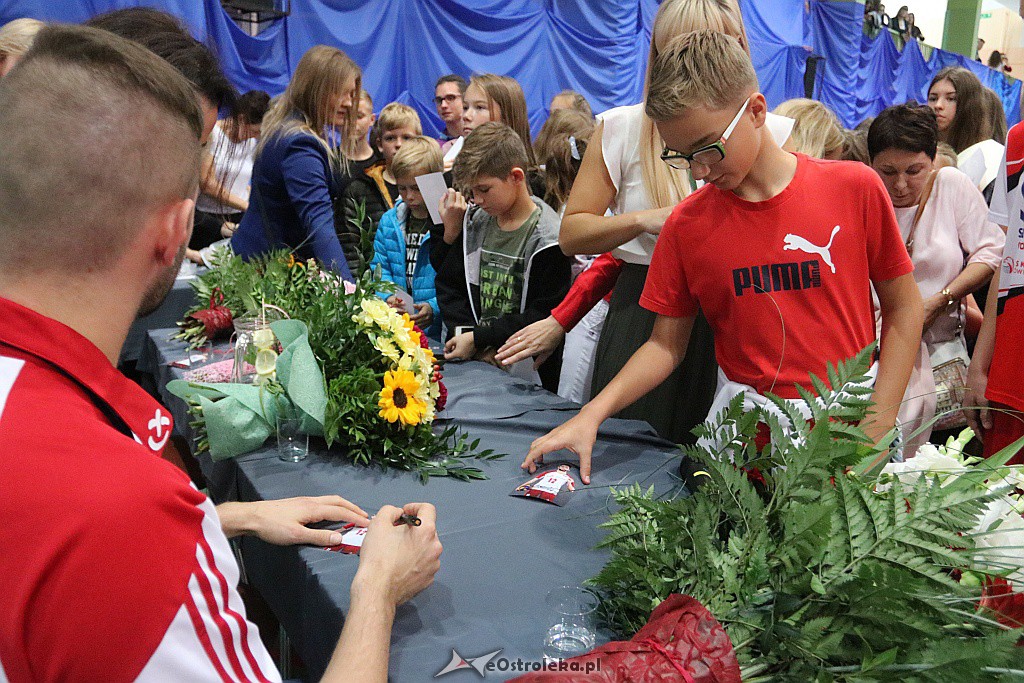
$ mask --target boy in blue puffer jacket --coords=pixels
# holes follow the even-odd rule
[[[380,218],[374,238],[374,253],[371,268],[380,266],[382,279],[391,282],[411,295],[415,304],[407,311],[398,297],[384,293],[380,294],[391,305],[408,313],[413,321],[433,339],[440,339],[442,324],[435,291],[435,271],[429,260],[429,243],[431,232],[439,233],[441,228],[433,224],[415,180],[417,176],[442,171],[442,157],[437,142],[430,138],[419,136],[405,142],[394,157],[391,168],[402,200]]]

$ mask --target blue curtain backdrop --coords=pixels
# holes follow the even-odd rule
[[[377,110],[392,100],[409,104],[419,111],[427,134],[437,133],[440,126],[432,102],[434,82],[441,74],[487,72],[512,75],[524,86],[534,133],[544,121],[551,96],[568,87],[584,94],[596,111],[641,100],[651,26],[659,0],[293,0],[291,16],[276,22],[257,37],[248,36],[227,17],[217,0],[0,0],[0,24],[24,15],[48,21],[80,22],[103,11],[143,4],[163,9],[182,18],[198,37],[216,48],[228,75],[240,90],[259,88],[276,95],[283,90],[297,62],[309,47],[322,43],[340,46],[363,68],[365,88],[373,95]],[[823,57],[815,87],[816,96],[834,109],[846,126],[853,126],[886,106],[913,98],[923,102],[930,76],[946,65],[957,64],[971,69],[1003,98],[1010,124],[1020,121],[1021,83],[958,55],[937,50],[925,61],[916,43],[899,52],[887,31],[872,41],[862,34],[863,4],[831,0],[740,0],[752,53],[762,89],[772,107],[789,98],[803,96],[806,59],[812,52]]]
[[[925,59],[917,42],[912,40],[901,52],[889,31],[882,31],[874,39],[862,34],[863,5],[855,2],[817,0],[811,3],[812,40],[815,52],[825,57],[824,70],[817,82],[815,96],[831,107],[846,126],[852,127],[889,106],[913,100],[923,103],[927,101],[927,89],[933,76],[945,66],[962,66],[974,72],[984,85],[994,90],[1002,98],[1009,125],[1021,121],[1021,83],[966,57],[935,48],[929,58]]]

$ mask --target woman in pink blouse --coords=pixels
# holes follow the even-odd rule
[[[868,147],[872,166],[881,178],[891,198],[897,219],[915,267],[914,275],[924,300],[925,318],[921,351],[900,410],[900,419],[907,437],[935,416],[935,384],[930,356],[937,346],[962,338],[964,298],[990,280],[1000,262],[1004,236],[999,227],[988,220],[988,210],[984,197],[967,176],[952,167],[933,171],[938,135],[935,113],[929,108],[900,105],[885,110],[873,121],[868,134]],[[910,458],[931,434],[931,426],[905,442],[904,454]]]

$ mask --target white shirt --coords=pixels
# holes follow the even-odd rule
[[[209,149],[213,160],[214,177],[232,195],[246,199],[249,195],[254,153],[259,140],[253,138],[237,143],[232,142],[222,130],[223,121],[219,121],[211,132]],[[222,204],[212,196],[201,194],[198,199],[196,209],[208,213],[220,214],[235,213],[238,209]]]
[[[644,102],[634,105],[612,108],[597,117],[604,124],[602,136],[602,151],[607,172],[617,191],[610,210],[616,215],[653,208],[644,186],[640,157],[641,130],[644,114]],[[644,233],[611,251],[614,256],[629,263],[649,265],[657,239],[655,235]],[[795,121],[789,118],[768,113],[766,123],[776,142],[781,146],[789,137]]]

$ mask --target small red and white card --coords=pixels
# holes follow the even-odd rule
[[[367,527],[356,527],[352,524],[347,524],[343,529],[342,541],[338,545],[326,547],[326,550],[348,554],[354,554],[358,555],[366,535],[367,531]]]

